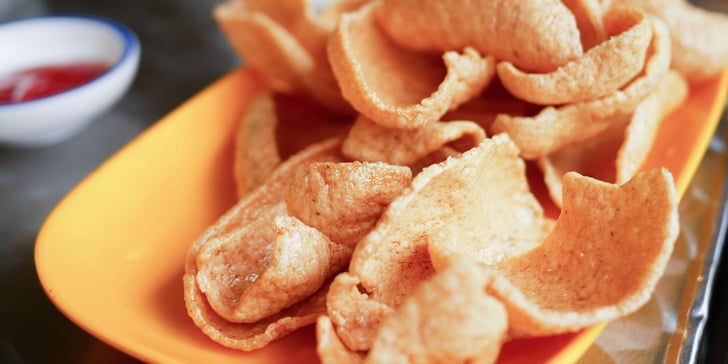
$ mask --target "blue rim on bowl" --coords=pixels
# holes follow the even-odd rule
[[[99,16],[91,15],[61,14],[57,15],[42,15],[16,19],[0,22],[0,32],[5,27],[20,23],[51,20],[55,19],[60,20],[76,20],[87,21],[94,24],[101,24],[111,29],[120,36],[123,42],[123,50],[118,60],[112,64],[101,74],[93,79],[60,92],[20,102],[4,102],[0,101],[0,107],[13,107],[41,101],[74,91],[99,81],[111,73],[140,51],[140,44],[139,39],[133,30],[123,24],[111,19]]]
[[[46,146],[63,141],[78,133],[119,101],[128,90],[135,78],[141,57],[141,44],[136,34],[128,27],[116,21],[93,15],[44,15],[12,20],[0,24],[0,46],[10,57],[0,58],[0,72],[9,75],[37,68],[101,62],[106,69],[94,78],[74,87],[40,97],[14,102],[0,103],[0,143],[20,147]]]

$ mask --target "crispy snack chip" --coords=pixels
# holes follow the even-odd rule
[[[687,97],[688,89],[687,81],[676,71],[670,71],[657,89],[640,104],[632,115],[624,120],[613,124],[610,128],[594,137],[583,142],[568,146],[556,152],[538,159],[538,163],[544,174],[545,181],[553,201],[559,206],[561,205],[562,178],[565,173],[572,171],[604,181],[621,184],[626,182],[634,176],[646,158],[662,120],[679,105]]]
[[[679,228],[677,213],[678,198],[671,175],[666,169],[638,174],[624,185],[616,186],[571,172],[564,177],[564,202],[561,214],[552,230],[540,245],[520,255],[507,257],[497,262],[475,258],[494,269],[497,275],[487,292],[498,298],[507,308],[510,328],[520,334],[540,336],[573,331],[631,313],[643,305],[651,294],[669,259]],[[473,257],[472,250],[455,244],[442,244],[443,240],[429,245],[432,258],[445,263],[437,266],[447,266],[467,257]],[[491,242],[483,239],[486,250]]]
[[[263,219],[263,223],[247,223],[236,232],[209,240],[200,249],[197,256],[197,285],[205,295],[210,306],[222,317],[231,322],[252,323],[267,318],[315,293],[323,284],[328,276],[338,271],[348,261],[348,254],[335,246],[323,234],[292,217],[285,216],[283,208],[272,210],[273,222]],[[270,238],[268,230],[274,230],[276,236]]]
[[[439,262],[427,249],[435,240],[470,247],[482,240],[494,239],[503,245],[492,244],[491,249],[481,249],[470,253],[494,262],[508,256],[520,254],[534,247],[551,227],[551,221],[543,218],[543,210],[530,191],[524,176],[524,162],[518,158],[518,151],[506,135],[498,135],[491,139],[486,139],[478,146],[459,156],[426,168],[413,179],[411,186],[390,204],[375,227],[356,247],[349,268],[349,274],[356,277],[360,291],[349,289],[350,299],[341,298],[341,293],[337,292],[337,300],[328,303],[328,311],[338,331],[339,323],[356,322],[366,315],[362,312],[369,304],[360,301],[377,301],[372,306],[377,308],[381,304],[395,308],[423,280],[430,276]],[[373,340],[371,324],[364,327],[350,327],[348,333],[339,332],[340,336],[356,337],[356,350],[366,350]],[[352,300],[359,303],[353,312],[347,308]],[[493,215],[483,215],[476,212],[490,208]],[[500,203],[482,203],[495,199]],[[495,221],[487,216],[499,217]]]
[[[283,304],[286,308],[266,318],[250,323],[238,323],[227,320],[214,310],[198,281],[199,266],[198,257],[200,253],[209,242],[229,236],[243,234],[240,229],[251,229],[262,232],[258,241],[247,240],[247,254],[251,254],[263,261],[267,260],[270,249],[266,243],[273,240],[274,229],[266,229],[285,209],[282,203],[284,191],[289,181],[300,167],[315,161],[341,160],[340,152],[341,138],[333,138],[307,148],[280,165],[261,187],[249,194],[222,216],[211,226],[190,246],[186,257],[184,278],[185,302],[188,314],[202,331],[212,339],[226,346],[246,350],[251,350],[262,347],[268,343],[299,328],[314,322],[319,315],[325,311],[325,296],[328,288],[326,284],[310,296],[296,303]],[[256,263],[241,279],[249,277],[254,281],[253,275],[259,273],[252,270],[262,266]],[[219,269],[228,269],[226,265]],[[250,267],[241,267],[244,271]],[[228,284],[240,283],[233,281]]]
[[[385,208],[410,183],[411,173],[410,168],[383,163],[357,162],[346,163],[313,163],[299,171],[293,179],[284,197],[289,213],[300,219],[307,225],[320,231],[334,242],[353,248],[372,228]]]
[[[511,116],[504,114],[498,115],[492,125],[493,133],[507,132],[519,147],[523,158],[532,159],[549,154],[567,145],[577,143],[588,139],[607,129],[610,125],[633,113],[638,104],[654,90],[668,72],[670,59],[670,43],[668,31],[663,23],[652,18],[653,36],[644,71],[622,89],[604,97],[556,107],[548,106],[532,117]]]
[[[571,61],[549,73],[526,73],[509,62],[500,62],[497,66],[498,77],[505,87],[515,96],[530,102],[543,105],[574,103],[594,99],[612,94],[631,80],[642,70],[652,35],[652,28],[646,14],[635,8],[616,8],[604,14],[604,27],[611,38],[588,50],[583,56]]]
[[[649,299],[670,257],[678,231],[678,196],[672,176],[665,168],[640,172],[662,120],[687,97],[688,85],[714,75],[728,63],[728,46],[722,46],[722,34],[728,31],[728,16],[705,12],[681,0],[340,0],[316,9],[311,0],[227,0],[215,8],[214,17],[236,51],[267,80],[271,89],[252,99],[236,130],[234,172],[240,199],[190,245],[185,259],[184,298],[189,317],[208,337],[227,347],[254,351],[303,326],[316,323],[317,353],[323,363],[363,363],[496,362],[504,340],[572,332],[637,311]],[[536,179],[540,166],[546,187]]]
[[[494,266],[500,275],[489,288],[489,292],[500,299],[507,308],[510,326],[513,330],[528,335],[545,335],[576,330],[634,312],[649,299],[670,257],[679,228],[677,207],[679,200],[671,175],[665,168],[638,174],[626,184],[617,186],[569,172],[564,178],[564,202],[562,211],[553,230],[541,245],[523,255],[505,260]]]
[[[350,127],[352,121],[349,117],[331,111],[310,99],[302,95],[273,92],[262,92],[254,97],[241,119],[236,130],[234,165],[233,169],[238,195],[241,198],[261,184],[281,162],[312,144],[343,133]]]
[[[280,165],[263,184],[243,199],[206,232],[189,251],[185,280],[190,313],[198,324],[214,339],[230,346],[248,350],[260,345],[259,337],[231,341],[226,335],[234,336],[247,335],[251,327],[279,316],[283,320],[289,309],[302,305],[311,299],[319,300],[328,278],[348,265],[354,246],[372,227],[385,207],[409,184],[411,177],[409,168],[381,163],[341,162],[339,151],[342,139],[335,138],[307,148]],[[219,333],[214,323],[218,320],[241,324],[239,333]],[[303,325],[312,323],[310,315],[294,322]],[[203,313],[197,302],[202,302],[211,312]],[[344,198],[348,204],[339,204]]]
[[[497,358],[508,327],[507,313],[502,303],[484,292],[493,276],[471,261],[463,261],[435,274],[417,287],[412,293],[382,324],[365,362],[372,363],[493,363]]]
[[[272,93],[262,92],[255,96],[250,103],[247,110],[238,124],[236,132],[234,162],[233,171],[238,197],[242,198],[265,180],[282,161],[278,151],[276,137],[277,117]]]
[[[379,29],[372,12],[374,4],[369,4],[358,11],[343,15],[338,28],[331,37],[328,44],[329,58],[344,97],[359,112],[382,126],[401,129],[414,128],[439,120],[442,115],[479,94],[493,78],[495,65],[493,57],[483,57],[471,48],[465,48],[462,53],[451,51],[440,57],[413,52],[397,46]]]
[[[573,14],[559,0],[509,0],[503,1],[481,0],[476,1],[440,0],[384,0],[379,3],[375,10],[378,22],[389,36],[399,45],[413,50],[426,52],[460,50],[470,46],[483,54],[492,55],[498,59],[510,61],[522,69],[537,72],[549,72],[566,63],[581,56],[583,51],[580,40],[580,35]]]
[[[552,228],[552,220],[545,217],[543,209],[531,191],[526,177],[525,164],[518,156],[518,150],[505,133],[486,140],[476,149],[465,153],[462,158],[449,160],[441,165],[445,170],[428,183],[428,187],[413,198],[414,207],[420,200],[438,215],[428,217],[437,219],[439,223],[429,223],[428,232],[424,237],[427,241],[430,258],[436,270],[449,265],[445,261],[451,259],[445,254],[433,254],[433,248],[443,252],[451,249],[445,246],[452,245],[455,250],[468,251],[471,258],[484,262],[495,263],[511,256],[518,255],[535,247]],[[447,185],[458,186],[458,194],[447,193]]]
[[[344,141],[341,152],[346,156],[355,160],[368,161],[381,161],[398,165],[412,165],[445,146],[449,145],[459,152],[463,152],[477,146],[485,137],[485,131],[478,125],[469,121],[434,122],[415,129],[392,129],[384,127],[361,115],[355,122]]]
[[[351,112],[351,108],[343,99],[335,79],[331,71],[326,54],[326,42],[338,19],[336,12],[328,12],[326,17],[317,17],[312,4],[306,0],[269,1],[265,0],[229,0],[216,6],[213,15],[234,49],[252,66],[261,72],[275,90],[286,92],[298,91],[307,93],[327,107],[343,112]],[[342,11],[357,7],[358,2],[349,2],[350,6],[339,7]]]
[[[654,15],[664,21],[670,30],[671,40],[673,49],[671,66],[682,74],[691,82],[699,82],[717,74],[728,64],[728,45],[725,41],[725,36],[728,32],[728,15],[699,8],[685,0],[612,0],[610,4],[615,5],[637,6]]]
[[[369,350],[381,322],[393,312],[393,307],[376,300],[370,299],[368,295],[360,290],[360,280],[354,275],[345,272],[337,275],[331,284],[326,300],[327,314],[333,324],[340,339],[348,349],[355,351],[364,351]]]
[[[676,72],[670,72],[653,94],[643,101],[637,108],[625,133],[625,139],[618,153],[617,160],[617,169],[616,183],[624,183],[633,177],[646,158],[651,148],[661,121],[681,104],[687,97],[689,91],[686,79]]]
[[[607,32],[603,23],[603,10],[599,0],[562,0],[562,3],[567,6],[574,16],[579,30],[581,42],[584,50],[586,51],[607,39]]]
[[[316,326],[317,348],[317,353],[322,364],[349,364],[362,363],[364,360],[364,353],[353,351],[346,347],[339,338],[334,328],[333,324],[328,316],[320,316],[317,321]]]

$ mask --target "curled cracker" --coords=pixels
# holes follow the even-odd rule
[[[353,351],[346,347],[339,338],[334,328],[333,324],[328,316],[322,316],[317,320],[316,327],[317,346],[316,350],[319,358],[322,364],[357,364],[364,362],[364,354],[359,352]]]
[[[564,178],[564,202],[562,212],[553,230],[541,245],[523,255],[505,260],[495,267],[499,275],[490,287],[489,292],[500,299],[507,308],[511,329],[529,335],[540,336],[576,330],[634,312],[648,300],[664,269],[671,254],[679,229],[677,208],[679,200],[671,174],[665,168],[638,174],[624,185],[615,186],[570,172]]]
[[[484,292],[493,276],[469,260],[458,264],[454,264],[423,282],[411,294],[382,324],[365,362],[370,363],[492,363],[496,361],[508,326],[506,310],[499,301]]]
[[[529,190],[524,175],[524,162],[518,158],[518,151],[506,135],[498,135],[491,139],[486,139],[477,147],[444,162],[427,167],[412,180],[411,186],[391,202],[375,227],[356,247],[349,266],[349,274],[356,277],[360,291],[352,291],[348,297],[359,301],[365,298],[367,305],[395,307],[423,280],[432,275],[435,266],[451,257],[439,259],[428,250],[435,240],[462,246],[472,247],[475,241],[491,238],[503,244],[492,244],[491,248],[469,253],[497,261],[511,255],[520,254],[532,248],[550,228],[550,220],[543,219],[543,210]],[[364,328],[353,328],[348,330],[352,336],[359,338],[357,350],[366,350],[371,343],[371,325]],[[341,312],[341,322],[355,322],[361,318],[361,312],[354,314],[341,307],[346,304],[330,302],[328,310],[333,321],[332,310]],[[472,212],[491,208],[494,216],[506,216],[508,223],[497,220],[490,225],[488,219]],[[483,204],[491,199],[506,200],[513,206]],[[489,182],[504,180],[493,187]],[[347,302],[343,297],[340,302]]]
[[[197,271],[196,278],[198,286],[205,295],[210,306],[222,317],[231,322],[251,323],[267,318],[315,293],[324,283],[327,277],[341,268],[342,264],[334,264],[338,260],[333,251],[331,242],[319,231],[305,225],[297,219],[278,214],[272,224],[265,224],[256,230],[250,230],[254,223],[243,226],[243,234],[234,233],[210,240],[202,246],[197,256]],[[275,228],[276,236],[270,242],[265,231]],[[251,241],[262,245],[251,246]]]
[[[339,26],[330,39],[328,45],[329,60],[344,97],[359,112],[382,126],[402,129],[418,127],[439,120],[442,115],[480,93],[494,77],[494,58],[483,57],[471,48],[466,48],[463,53],[446,52],[441,59],[403,49],[394,44],[379,28],[375,21],[370,4],[355,12],[342,16]]]
[[[506,135],[501,134],[485,140],[479,147],[465,153],[462,158],[452,159],[442,165],[445,169],[429,183],[428,187],[413,198],[413,207],[419,203],[427,203],[428,208],[441,214],[427,218],[436,218],[439,223],[431,223],[427,233],[424,237],[427,241],[430,258],[435,269],[440,269],[457,257],[464,256],[483,262],[494,264],[508,257],[521,254],[539,244],[552,227],[552,221],[544,217],[544,211],[530,190],[525,171],[525,164],[518,156],[518,150]],[[457,186],[458,193],[447,193],[448,186]]]
[[[550,106],[543,109],[535,116],[531,117],[510,116],[505,114],[498,115],[492,125],[493,133],[505,132],[517,143],[523,158],[532,159],[549,154],[567,145],[580,142],[596,135],[605,130],[613,123],[631,114],[640,102],[651,93],[668,72],[670,59],[670,43],[668,30],[662,22],[652,18],[653,36],[644,71],[622,89],[602,98],[556,107]]]
[[[603,22],[603,14],[604,10],[600,4],[601,0],[562,0],[565,6],[574,14],[579,31],[582,45],[584,50],[588,50],[607,39],[607,34]]]
[[[574,172],[606,182],[614,183],[616,179],[616,156],[624,140],[625,131],[629,123],[629,118],[627,117],[622,120],[612,123],[606,130],[591,138],[581,142],[567,146],[555,152],[537,159],[537,164],[542,171],[548,192],[553,202],[560,207],[562,203],[563,176],[568,172]]]
[[[670,34],[673,49],[671,67],[678,71],[691,82],[701,82],[719,73],[728,63],[728,45],[725,41],[725,36],[728,32],[728,15],[700,8],[684,0],[613,0],[611,4],[616,5],[636,6],[659,18],[667,24]]]
[[[281,162],[281,158],[278,152],[277,143],[275,134],[277,122],[273,97],[271,93],[261,92],[252,99],[247,110],[238,124],[236,131],[234,162],[233,171],[238,197],[242,198],[265,180]]]
[[[342,153],[346,156],[355,160],[368,161],[381,161],[398,165],[411,165],[446,145],[454,145],[459,152],[463,152],[477,146],[485,137],[485,132],[480,126],[472,122],[466,121],[434,122],[415,129],[392,129],[383,127],[363,116],[359,116],[349,132],[342,146]]]
[[[244,196],[262,183],[282,161],[312,144],[343,133],[350,127],[350,118],[327,109],[306,96],[295,94],[286,94],[268,91],[257,94],[249,105],[238,125],[236,132],[234,164],[234,174],[239,199]]]
[[[638,106],[625,133],[625,139],[617,155],[617,169],[616,183],[624,183],[633,177],[646,158],[651,148],[661,121],[681,104],[687,97],[689,91],[686,79],[676,72],[669,72],[656,91]]]
[[[183,279],[187,312],[195,324],[210,338],[226,346],[243,350],[252,350],[265,346],[270,342],[299,328],[313,323],[319,315],[326,311],[325,298],[328,285],[323,286],[311,296],[271,316],[253,323],[234,323],[224,319],[212,309],[205,295],[200,289],[196,278],[198,272],[197,257],[203,245],[209,241],[234,233],[239,227],[249,223],[266,225],[273,220],[282,206],[283,192],[287,184],[300,166],[316,161],[340,160],[339,150],[342,138],[333,138],[312,146],[282,163],[266,181],[263,185],[242,199],[204,232],[189,248],[185,261],[185,273]],[[260,251],[261,256],[265,257],[265,251]]]
[[[604,20],[606,30],[611,38],[588,50],[583,56],[571,61],[549,73],[526,73],[509,62],[500,62],[497,67],[497,74],[506,89],[517,97],[536,104],[547,105],[572,103],[590,100],[611,94],[629,82],[642,70],[652,35],[652,28],[646,15],[640,10],[633,8],[616,8],[606,14]]]
[[[440,0],[385,0],[380,2],[375,11],[378,22],[389,36],[398,44],[409,49],[426,52],[460,50],[470,46],[483,54],[489,54],[500,60],[507,60],[526,70],[537,72],[549,72],[566,63],[581,56],[583,51],[580,41],[580,35],[573,14],[559,0],[509,0],[503,1],[481,0],[476,1]]]
[[[607,182],[622,184],[632,178],[637,172],[646,158],[662,120],[679,105],[687,96],[688,88],[686,80],[676,71],[670,71],[653,93],[640,103],[633,114],[623,121],[616,122],[605,131],[586,141],[566,147],[554,153],[538,159],[538,163],[544,173],[544,177],[551,197],[557,205],[561,205],[562,178],[565,173],[572,171]]]
[[[356,276],[344,272],[336,276],[332,282],[326,298],[327,313],[336,330],[338,336],[343,344],[349,349],[355,351],[365,351],[369,349],[381,323],[394,310],[391,306],[370,298],[365,292],[361,292],[359,287],[360,281]]]
[[[267,1],[263,0],[229,0],[215,7],[213,15],[235,51],[245,59],[246,63],[260,71],[275,90],[283,92],[304,92],[311,95],[320,102],[335,110],[351,113],[351,109],[341,96],[336,80],[331,71],[325,48],[328,37],[333,29],[332,18],[318,19],[311,3],[304,0]]]
[[[353,248],[360,239],[370,231],[386,207],[409,183],[411,179],[410,168],[382,163],[357,162],[346,163],[313,163],[299,171],[293,179],[284,197],[289,213],[297,217],[309,226],[316,228],[333,241]]]

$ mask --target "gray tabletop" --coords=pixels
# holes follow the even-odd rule
[[[129,92],[116,106],[79,135],[59,145],[37,149],[13,149],[0,147],[0,363],[127,363],[135,360],[99,341],[65,318],[46,297],[37,278],[33,258],[34,243],[39,228],[51,210],[67,192],[111,155],[167,113],[240,63],[238,57],[233,54],[211,16],[211,10],[218,0],[0,0],[0,21],[44,13],[79,13],[103,16],[125,23],[137,33],[142,43],[142,57],[138,75]],[[728,11],[728,1],[718,0],[700,2],[715,10]]]
[[[37,149],[14,149],[0,147],[0,363],[34,363],[133,362],[133,360],[92,337],[63,316],[46,297],[37,278],[33,258],[33,252],[37,231],[51,210],[67,192],[117,150],[167,113],[240,63],[238,58],[231,50],[211,17],[211,10],[218,0],[128,0],[124,1],[94,0],[0,0],[0,21],[46,13],[75,13],[99,15],[122,22],[137,32],[142,45],[142,55],[138,75],[129,92],[116,106],[79,135],[59,145]]]

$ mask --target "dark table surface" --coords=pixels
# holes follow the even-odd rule
[[[37,232],[47,215],[66,193],[116,151],[166,114],[209,84],[240,64],[238,57],[233,53],[210,15],[212,7],[221,0],[0,0],[0,21],[15,18],[46,13],[83,13],[108,17],[126,24],[136,32],[142,43],[142,55],[138,75],[129,92],[116,106],[79,135],[59,145],[37,149],[13,149],[0,147],[0,363],[128,363],[136,361],[96,339],[75,325],[60,313],[46,297],[37,278],[33,258],[33,251]],[[725,310],[711,310],[706,362],[727,363],[728,317]],[[713,10],[728,11],[728,1],[702,1]],[[715,303],[721,308],[728,304],[726,289],[717,289]],[[728,287],[728,272],[724,269],[717,283],[722,287]],[[9,57],[0,50],[0,58]]]

